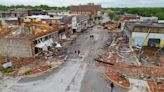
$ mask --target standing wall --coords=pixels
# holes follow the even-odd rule
[[[0,39],[0,57],[19,57],[24,58],[29,57],[33,57],[32,52],[31,42],[30,40],[22,39],[11,39],[4,38]]]

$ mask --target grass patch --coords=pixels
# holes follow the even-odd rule
[[[13,68],[9,67],[10,68],[1,68],[0,71],[2,71],[4,73],[12,73],[14,71]]]
[[[81,31],[82,33],[88,31],[85,29],[81,29]]]
[[[31,74],[32,70],[30,70],[32,69],[28,70],[23,74],[27,75]]]

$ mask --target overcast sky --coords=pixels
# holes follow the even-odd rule
[[[0,0],[0,4],[7,5],[15,5],[19,4],[28,5],[35,5],[46,4],[52,6],[65,6],[72,5],[85,4],[90,2],[98,4],[100,4],[104,7],[164,7],[164,0]]]

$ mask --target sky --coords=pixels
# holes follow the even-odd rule
[[[17,4],[22,5],[36,5],[45,4],[51,6],[64,6],[75,5],[84,4],[91,3],[100,4],[104,7],[164,7],[164,0],[0,0],[0,4],[5,5],[19,5]]]

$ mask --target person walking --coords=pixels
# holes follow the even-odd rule
[[[74,54],[75,52],[75,57],[77,57],[77,50],[75,50],[75,51]]]
[[[113,82],[110,84],[111,90],[111,92],[113,92],[114,85]]]
[[[76,49],[75,51],[75,55],[77,53]]]
[[[79,57],[80,55],[80,50],[77,51],[78,55]]]

